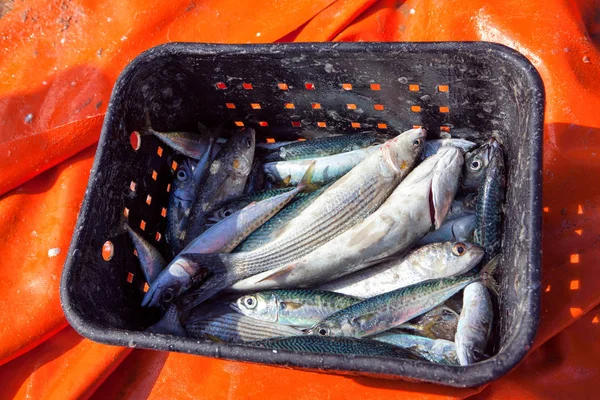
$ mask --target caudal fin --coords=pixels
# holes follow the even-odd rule
[[[300,191],[310,193],[320,188],[312,182],[313,176],[315,171],[316,161],[311,162],[311,163],[301,179],[297,187]]]

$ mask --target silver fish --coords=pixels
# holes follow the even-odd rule
[[[197,338],[215,338],[230,343],[250,342],[259,340],[279,337],[294,336],[301,335],[302,331],[289,326],[254,319],[230,310],[230,312],[220,315],[194,321],[186,323],[185,328],[189,336]]]
[[[243,296],[231,305],[233,309],[247,316],[265,321],[300,327],[308,327],[312,326],[333,313],[360,301],[358,298],[320,290],[295,290],[283,290],[265,291]]]
[[[379,341],[391,344],[405,349],[409,349],[419,354],[428,360],[434,363],[454,365],[458,365],[458,360],[456,352],[456,347],[454,342],[442,339],[432,339],[419,336],[398,333],[384,332],[373,337],[373,339]]]
[[[319,286],[320,289],[363,298],[368,298],[430,279],[438,279],[463,274],[469,271],[478,264],[484,255],[484,250],[478,246],[467,243],[455,242],[432,243],[413,251],[409,254],[357,272],[353,274],[344,276],[334,281]]]
[[[253,251],[242,253],[206,255],[203,261],[198,258],[194,259],[196,266],[188,270],[187,274],[206,269],[210,270],[212,274],[202,285],[191,306],[198,304],[234,283],[258,273],[285,265],[301,257],[362,221],[382,204],[389,194],[411,169],[422,149],[425,133],[424,129],[412,129],[385,143],[380,150],[373,154],[328,188],[303,211],[272,235],[274,239]],[[159,302],[160,293],[152,304]]]
[[[172,191],[169,200],[167,211],[167,220],[166,239],[174,254],[178,253],[181,248],[181,235],[183,230],[181,224],[187,213],[190,212],[196,193],[197,187],[193,180],[195,165],[192,161],[186,159],[178,165],[172,187]]]
[[[434,226],[439,227],[444,219],[458,187],[463,158],[460,150],[454,147],[442,147],[435,156],[430,157],[414,169],[375,212],[363,221],[300,259],[291,260],[285,265],[274,270],[265,272],[236,283],[232,288],[238,290],[260,290],[291,287],[306,287],[331,280],[359,270],[394,254],[406,251],[428,231]]]
[[[463,308],[459,320],[455,340],[458,358],[461,365],[468,365],[481,360],[491,332],[493,319],[493,311],[491,299],[487,288],[479,282],[473,282],[464,289],[463,298]]]
[[[455,219],[446,219],[440,228],[428,233],[416,245],[420,246],[426,245],[431,243],[449,241],[449,240],[464,241],[472,241],[476,217],[474,213],[471,213]]]
[[[315,334],[323,336],[349,336],[358,337],[371,336],[393,328],[436,307],[471,283],[481,281],[488,285],[494,286],[493,274],[497,263],[497,258],[486,265],[479,274],[470,274],[427,281],[399,289],[370,298],[339,311],[333,314],[305,332],[309,334]]]
[[[249,205],[215,224],[188,244],[181,252],[163,271],[151,285],[143,300],[142,305],[157,305],[157,296],[165,295],[172,299],[177,297],[193,283],[192,276],[181,272],[186,271],[196,254],[215,253],[219,252],[224,253],[230,252],[266,221],[278,212],[287,204],[301,191],[309,185],[313,170],[312,164],[306,173],[305,177],[296,189],[281,194]]]
[[[273,162],[264,164],[263,169],[268,183],[275,186],[280,186],[285,178],[291,176],[290,184],[294,185],[298,183],[308,167],[312,162],[316,162],[313,183],[317,185],[322,185],[340,178],[350,171],[353,168],[371,155],[377,152],[382,145],[376,145],[364,149],[318,158],[303,160]]]
[[[160,252],[127,224],[124,225],[133,243],[143,272],[147,282],[150,284],[155,280],[167,264]]]
[[[485,175],[485,172],[492,156],[494,139],[490,139],[479,147],[465,154],[465,165],[463,169],[463,177],[462,188],[469,190],[477,190],[479,187]]]
[[[189,223],[185,228],[182,241],[185,246],[204,231],[206,213],[212,210],[216,205],[232,199],[242,194],[253,163],[255,136],[255,130],[247,127],[244,131],[235,133],[223,147],[216,158],[209,167],[208,175],[204,183],[198,188],[199,192],[196,200],[192,207]]]
[[[463,153],[469,151],[475,147],[477,144],[468,140],[457,138],[443,138],[445,139],[428,140],[421,155],[421,158],[424,159],[436,154],[439,149],[444,146],[453,146],[461,149]]]

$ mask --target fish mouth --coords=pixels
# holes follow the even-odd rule
[[[229,305],[234,311],[241,313],[241,310],[237,303],[238,302],[230,302]]]

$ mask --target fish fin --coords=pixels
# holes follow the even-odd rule
[[[460,316],[455,310],[450,307],[445,305],[441,305],[440,308],[442,310],[448,312],[452,314],[457,318],[461,317]]]
[[[363,314],[353,319],[353,320],[352,324],[356,323],[360,325],[362,325],[364,324],[377,315],[376,311],[371,313],[369,313]]]
[[[493,275],[497,267],[499,260],[500,256],[497,255],[489,261],[482,269],[479,274],[480,279],[485,286],[497,296],[499,295],[499,288],[498,284],[494,278]]]
[[[226,343],[223,340],[213,335],[209,334],[206,333],[205,335],[207,339],[208,339],[217,343]]]
[[[319,188],[318,186],[312,183],[315,167],[316,169],[316,161],[312,161],[302,178],[297,187],[300,191],[308,193],[313,192]],[[290,177],[291,180],[291,176]]]
[[[285,302],[280,302],[281,306],[286,309],[289,310],[295,310],[300,309],[303,305],[303,304],[295,302],[287,301],[283,301]]]
[[[276,278],[284,275],[293,269],[295,265],[294,264],[290,264],[290,265],[277,269],[273,272],[262,278],[256,282],[257,284],[268,280],[276,280]]]
[[[282,181],[281,185],[282,187],[286,187],[290,184],[291,180],[291,175],[287,175]]]

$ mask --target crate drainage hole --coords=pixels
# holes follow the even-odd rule
[[[133,282],[134,274],[130,272],[128,272],[127,278],[127,282],[130,283],[132,283]]]
[[[107,241],[103,244],[102,249],[102,258],[106,261],[110,261],[112,258],[114,254],[114,246],[112,242],[111,241]]]
[[[141,147],[141,138],[140,134],[136,131],[133,131],[130,136],[130,143],[133,149],[136,151]]]

